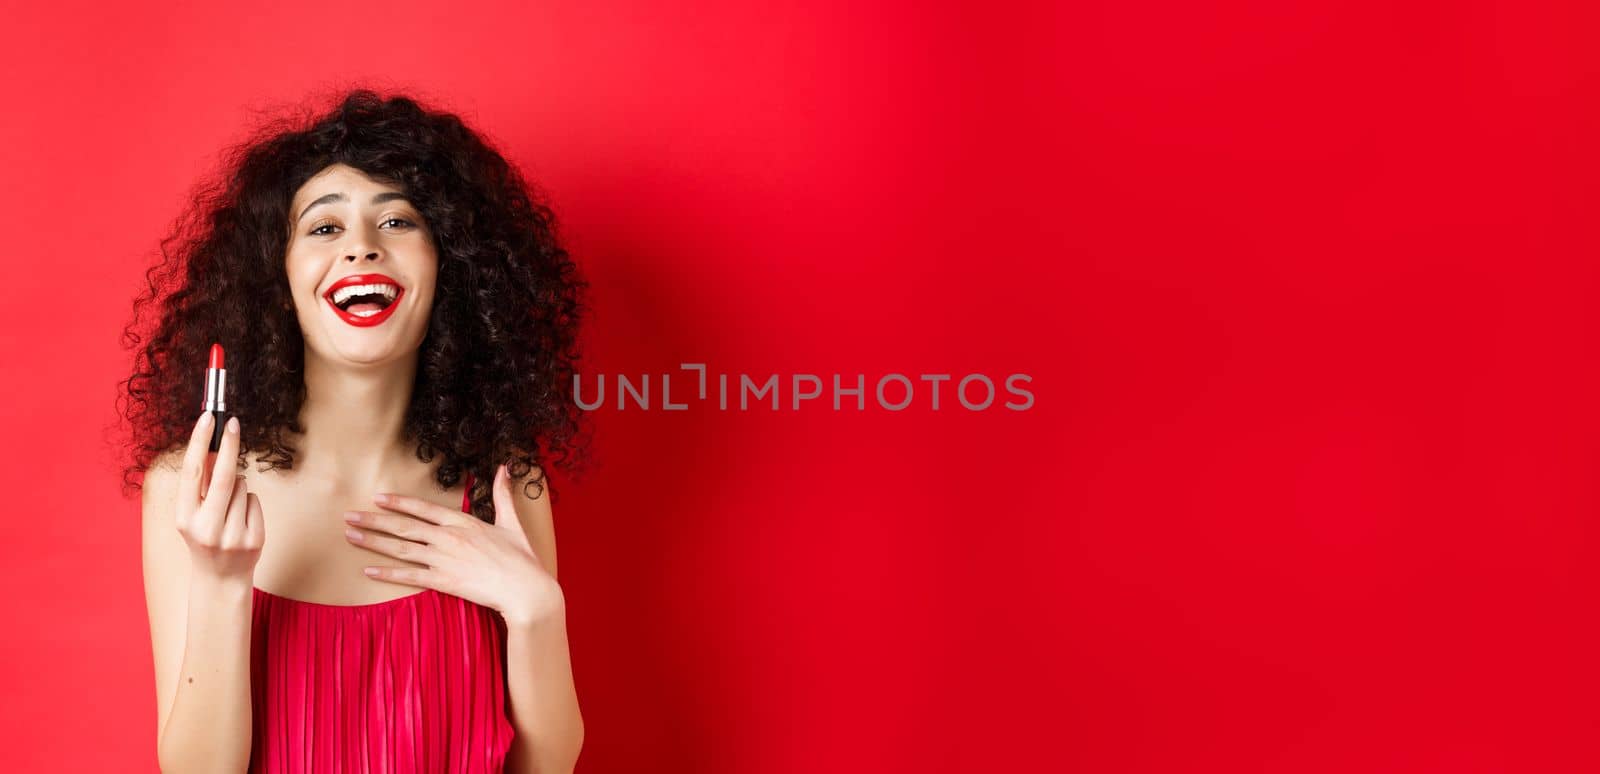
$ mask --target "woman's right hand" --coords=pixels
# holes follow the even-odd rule
[[[245,480],[237,475],[236,465],[240,439],[238,419],[230,416],[213,460],[208,458],[213,418],[208,410],[197,421],[184,455],[175,514],[177,528],[189,547],[193,572],[218,580],[253,582],[253,572],[264,542],[264,523],[258,498],[247,491]]]

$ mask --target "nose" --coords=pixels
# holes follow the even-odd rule
[[[347,263],[370,262],[379,260],[383,258],[384,252],[380,246],[381,236],[365,227],[356,227],[351,229],[341,248],[346,251],[342,258]]]

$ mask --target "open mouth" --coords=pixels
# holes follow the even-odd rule
[[[360,327],[376,325],[387,319],[398,307],[398,301],[404,292],[403,286],[385,275],[369,274],[351,276],[339,280],[322,295],[343,322]]]

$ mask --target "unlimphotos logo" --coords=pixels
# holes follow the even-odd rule
[[[867,409],[867,374],[856,373],[848,384],[840,374],[831,374],[831,392],[826,390],[821,376],[798,372],[782,380],[778,374],[769,374],[759,382],[747,374],[717,373],[715,391],[717,410],[729,411],[731,401],[742,411],[768,403],[772,411],[787,410],[798,411],[830,392],[832,411],[842,411],[848,396],[857,411]],[[879,376],[871,392],[878,406],[889,411],[902,411],[916,404],[937,411],[950,404],[941,400],[941,387],[953,392],[957,404],[969,411],[985,411],[996,405],[998,389],[994,380],[982,373],[965,374],[958,380],[951,374],[918,374],[915,380],[898,372]],[[674,403],[672,374],[659,373],[659,409],[684,412],[694,405],[710,405],[709,375],[705,363],[680,363],[680,370],[697,372],[697,388],[691,392],[680,387],[679,394],[697,396]],[[631,405],[647,412],[657,405],[652,399],[652,374],[640,374],[636,381],[623,374],[615,375],[615,408],[622,411]],[[1014,411],[1026,411],[1034,406],[1033,392],[1019,385],[1032,383],[1029,374],[1013,373],[1001,380],[1006,393],[1018,400],[1006,400],[999,405]],[[578,406],[588,412],[606,407],[607,383],[605,374],[596,375],[591,396],[586,397],[582,375],[574,374],[573,396]],[[783,386],[787,386],[788,401],[781,398]],[[734,387],[730,393],[730,376],[734,377]],[[693,378],[680,373],[680,379]]]

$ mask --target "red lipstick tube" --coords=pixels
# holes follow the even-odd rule
[[[226,420],[225,386],[226,376],[224,365],[224,352],[220,344],[215,343],[211,346],[206,376],[203,409],[212,413],[213,421],[209,450],[213,452],[218,451]]]

